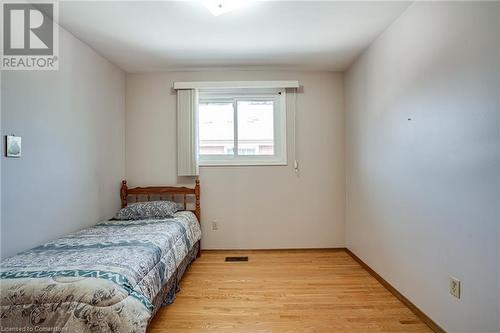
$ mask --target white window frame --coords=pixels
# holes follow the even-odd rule
[[[258,166],[287,165],[287,148],[286,131],[287,127],[286,110],[286,89],[270,88],[264,89],[210,89],[200,90],[199,99],[199,103],[208,102],[233,102],[234,136],[234,155],[198,155],[199,166]],[[274,136],[274,155],[238,155],[238,111],[237,102],[240,100],[245,100],[266,101],[273,100],[274,110],[273,132]]]

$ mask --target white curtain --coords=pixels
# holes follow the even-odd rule
[[[177,157],[178,163],[177,167],[178,171],[178,176],[195,176],[199,175],[198,160],[198,151],[197,147],[198,143],[198,126],[197,122],[198,112],[198,93],[197,89],[185,89],[181,90],[177,90]]]

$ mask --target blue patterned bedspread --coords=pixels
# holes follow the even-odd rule
[[[153,310],[153,299],[172,275],[193,246],[201,237],[201,231],[196,217],[190,212],[183,211],[175,214],[174,218],[161,220],[115,221],[107,221],[16,255],[1,262],[0,267],[0,323],[2,330],[28,327],[56,331],[79,332],[144,332]]]

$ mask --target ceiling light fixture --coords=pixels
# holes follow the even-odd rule
[[[239,9],[243,7],[253,0],[201,0],[205,6],[214,16],[218,16],[235,10]]]

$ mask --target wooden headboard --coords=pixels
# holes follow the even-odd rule
[[[128,188],[126,180],[123,180],[120,192],[121,202],[122,208],[127,206],[130,198],[134,198],[133,202],[157,200],[168,200],[175,201],[180,197],[183,201],[178,203],[183,204],[185,210],[192,211],[196,216],[199,222],[201,223],[200,192],[200,184],[199,179],[196,179],[195,187],[193,188],[184,187],[162,186],[138,187]],[[195,196],[194,209],[188,209],[188,198]]]

